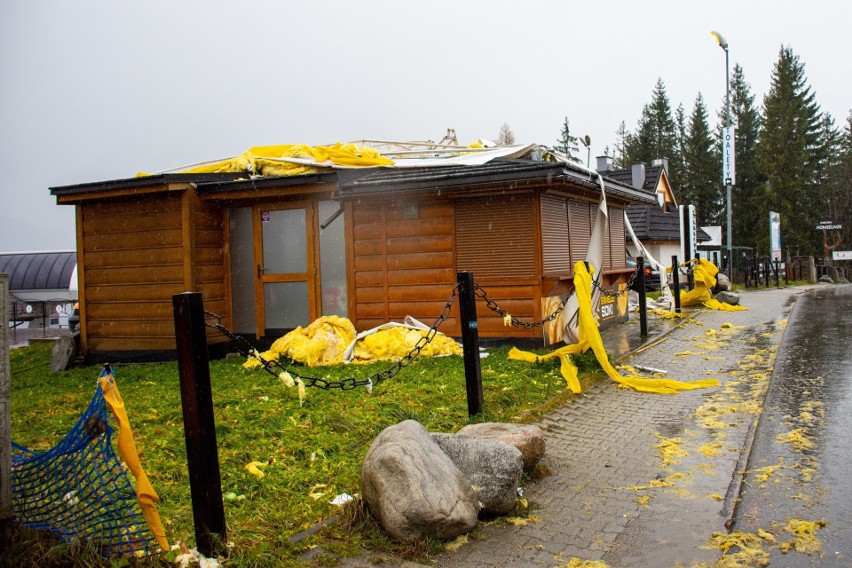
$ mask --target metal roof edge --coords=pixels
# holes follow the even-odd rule
[[[201,174],[185,173],[169,173],[165,174],[158,174],[129,178],[92,182],[63,186],[55,186],[49,188],[51,195],[58,196],[78,195],[96,193],[105,191],[164,185],[172,183],[202,183],[206,181],[221,181],[229,179],[234,180],[246,175],[242,173],[205,173]]]

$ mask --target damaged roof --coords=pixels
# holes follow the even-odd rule
[[[341,183],[341,192],[344,197],[382,193],[390,191],[419,191],[431,189],[500,186],[510,183],[513,188],[528,186],[555,185],[561,183],[569,183],[582,186],[599,193],[598,177],[592,173],[561,162],[536,161],[527,159],[495,159],[485,163],[476,165],[410,168],[381,168],[369,174],[346,183]],[[604,178],[604,184],[608,196],[619,197],[633,203],[657,203],[653,193],[637,189],[622,183]]]

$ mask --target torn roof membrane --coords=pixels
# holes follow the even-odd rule
[[[389,142],[364,140],[359,143],[339,143],[328,146],[313,146],[302,144],[294,144],[252,147],[241,155],[227,159],[184,166],[155,173],[247,173],[252,176],[288,176],[315,173],[332,169],[352,169],[374,167],[406,168],[469,165],[480,165],[498,158],[519,158],[527,156],[539,147],[533,144],[501,147],[487,146],[488,142],[478,141],[468,147],[428,142]]]

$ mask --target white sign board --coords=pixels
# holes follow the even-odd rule
[[[832,256],[833,260],[852,260],[852,251],[833,251]]]
[[[725,127],[722,134],[723,148],[722,154],[723,164],[723,182],[726,184],[735,185],[735,127]]]
[[[781,260],[781,238],[780,215],[779,213],[770,211],[769,214],[770,240],[771,260]]]

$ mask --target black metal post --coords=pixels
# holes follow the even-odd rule
[[[681,310],[679,274],[678,258],[675,254],[672,258],[672,263],[673,293],[675,305],[675,312],[679,314]]]
[[[476,310],[476,299],[473,272],[457,272],[457,279],[459,286],[459,302],[466,387],[469,416],[473,416],[481,412],[483,405],[483,394],[480,363],[478,337],[478,324]]]
[[[636,260],[636,267],[637,271],[636,280],[638,283],[639,309],[640,323],[640,337],[647,337],[648,333],[647,322],[646,287],[644,261],[644,256],[638,256]]]
[[[187,292],[173,296],[174,317],[188,468],[197,548],[206,557],[225,552],[226,531],[212,398],[202,293]]]
[[[765,269],[764,268],[765,276],[765,284],[767,288],[770,286],[770,282],[771,274],[770,276],[771,266],[771,262],[769,257],[766,257],[766,261],[764,265]]]

